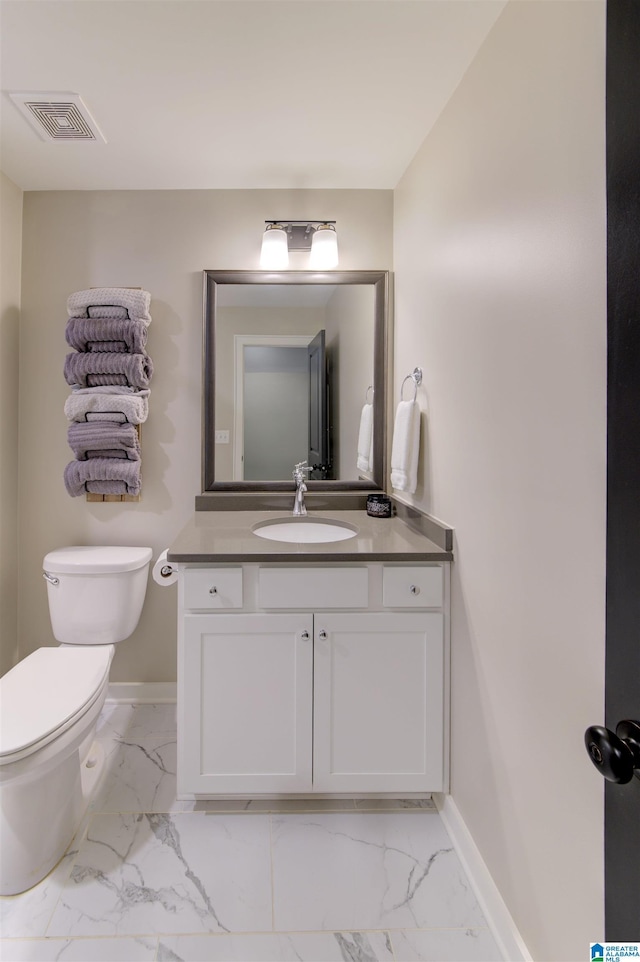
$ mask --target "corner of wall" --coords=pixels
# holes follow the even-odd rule
[[[22,226],[23,191],[0,171],[0,427],[0,620],[3,626],[0,648],[0,674],[6,673],[18,659],[17,603],[18,584],[16,559],[18,550],[18,381],[19,323],[21,296]]]

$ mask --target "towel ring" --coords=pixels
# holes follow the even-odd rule
[[[365,399],[365,403],[370,403],[372,402],[374,394],[374,389],[372,385],[369,385],[366,392]],[[369,392],[371,392],[371,402],[369,400]]]
[[[414,380],[414,402],[416,399],[418,386],[420,386],[422,382],[422,370],[423,369],[416,367],[413,372],[404,378],[401,386],[400,395],[400,400],[403,401],[403,391],[405,383],[409,380]]]

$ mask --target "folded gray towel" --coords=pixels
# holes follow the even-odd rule
[[[120,395],[126,394],[133,395],[144,395],[148,396],[150,392],[146,389],[138,390],[132,387],[107,386],[100,388],[82,388],[78,386],[73,387],[74,396],[93,395],[117,394]]]
[[[110,421],[94,423],[86,423],[72,422],[68,429],[68,442],[77,460],[84,460],[91,457],[124,457],[130,460],[140,460],[140,448],[137,430],[133,424],[120,424]]]
[[[64,482],[68,494],[73,497],[80,496],[88,491],[92,493],[105,494],[120,494],[139,495],[141,488],[141,462],[110,458],[95,458],[84,461],[75,460],[66,465],[64,472]],[[117,483],[117,491],[112,487]]]
[[[68,385],[76,385],[83,388],[100,385],[127,385],[138,388],[147,389],[154,369],[149,355],[139,353],[133,354],[86,352],[88,353],[74,352],[65,356],[64,375]]]
[[[99,373],[95,374],[88,374],[86,378],[86,383],[90,386],[105,386],[109,385],[126,386],[128,382],[127,376],[123,374],[116,374]]]
[[[118,306],[126,309],[130,318],[137,318],[148,324],[152,321],[149,311],[151,297],[149,292],[141,290],[125,288],[93,288],[75,292],[68,297],[67,308],[69,317],[88,317],[88,308],[99,306]]]
[[[73,317],[68,320],[65,330],[65,336],[68,344],[79,352],[124,353],[144,353],[147,340],[147,328],[141,320],[132,321],[125,318],[79,318]]]
[[[106,480],[96,482],[86,482],[85,486],[87,493],[92,493],[104,495],[125,495],[131,493],[126,483],[122,481]]]

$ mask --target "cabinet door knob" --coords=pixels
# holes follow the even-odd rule
[[[309,640],[310,634],[309,636],[309,631],[305,630],[301,633],[301,639],[307,641],[305,640]]]
[[[318,636],[320,640],[326,640],[328,636],[326,631],[325,630],[321,630]]]
[[[411,594],[416,595],[420,594],[420,588],[417,586],[412,584],[409,589]]]
[[[214,584],[209,590],[209,593],[213,595],[213,594],[217,594],[217,588]]]

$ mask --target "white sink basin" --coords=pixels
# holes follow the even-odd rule
[[[304,517],[287,520],[266,521],[256,525],[252,528],[253,533],[262,538],[274,541],[293,543],[326,543],[342,541],[354,537],[357,533],[357,528],[345,522],[339,522],[328,519],[311,519]]]

